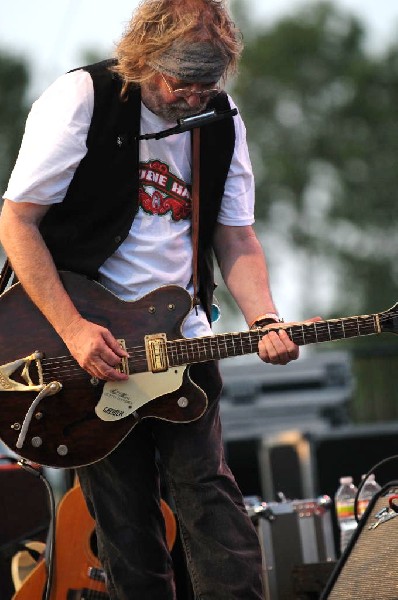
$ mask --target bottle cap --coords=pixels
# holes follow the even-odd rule
[[[339,479],[341,485],[348,485],[352,483],[353,481],[353,480],[352,476],[344,476]]]
[[[375,481],[375,475],[372,473],[368,475],[367,480],[368,481]],[[366,478],[366,474],[363,474],[361,477],[362,481],[363,480]]]

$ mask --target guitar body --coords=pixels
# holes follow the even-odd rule
[[[45,318],[30,300],[20,284],[16,284],[0,296],[0,368],[38,350],[44,355],[44,363],[50,367],[43,367],[44,384],[57,379],[62,385],[62,389],[54,395],[43,397],[35,411],[22,447],[16,445],[23,421],[38,391],[0,391],[0,438],[13,451],[24,458],[39,464],[64,468],[80,466],[98,461],[112,451],[142,418],[155,417],[174,422],[188,422],[199,418],[207,408],[207,398],[204,392],[190,380],[188,368],[183,370],[178,388],[162,396],[157,395],[124,419],[104,421],[96,415],[95,408],[103,394],[104,382],[94,381],[72,358],[63,342]],[[66,272],[60,274],[65,287],[81,314],[86,318],[109,329],[117,339],[124,339],[129,353],[133,356],[135,347],[143,349],[145,336],[162,332],[170,340],[181,339],[181,326],[191,307],[191,298],[185,290],[177,286],[164,286],[134,302],[122,301],[99,284],[79,275]],[[145,354],[141,350],[133,364],[140,374],[148,368]],[[166,383],[170,375],[166,372],[147,375]],[[189,399],[188,406],[180,406],[178,401],[181,397]],[[13,374],[13,380],[24,381],[17,372]]]
[[[195,421],[206,411],[207,394],[190,379],[188,365],[258,352],[258,343],[271,329],[284,329],[292,341],[299,345],[331,341],[387,332],[398,333],[398,303],[385,312],[315,322],[309,321],[293,324],[276,324],[270,328],[185,339],[181,333],[181,326],[192,305],[190,295],[180,286],[162,286],[135,302],[123,302],[99,284],[81,276],[65,272],[60,275],[66,289],[77,308],[84,317],[109,329],[128,351],[128,382],[102,382],[90,377],[70,355],[67,348],[45,318],[29,299],[20,285],[16,284],[0,296],[0,438],[10,449],[26,459],[42,465],[65,468],[87,465],[102,459],[114,449],[142,418],[153,417],[177,423]],[[210,376],[207,372],[200,385],[211,390]]]
[[[87,590],[104,593],[103,597],[107,598],[105,585],[103,581],[90,580],[89,569],[101,569],[100,563],[91,546],[91,542],[95,524],[88,511],[80,486],[77,485],[69,490],[63,497],[58,507],[55,540],[55,558],[52,589],[49,600],[65,600],[72,595],[72,591]],[[26,578],[21,587],[14,596],[12,600],[29,600],[41,598],[46,584],[46,566],[44,560],[41,561]]]
[[[100,579],[94,577],[95,573],[102,573],[102,568],[93,548],[93,536],[95,523],[88,511],[80,486],[76,485],[65,494],[58,506],[55,541],[55,558],[52,588],[49,600],[77,600],[82,598],[107,599],[105,583]],[[25,579],[21,587],[14,595],[12,600],[35,600],[41,598],[46,584],[46,566],[43,559]],[[165,519],[167,545],[171,551],[175,541],[176,533],[176,523],[175,518],[169,506],[162,499],[161,506],[163,515]]]

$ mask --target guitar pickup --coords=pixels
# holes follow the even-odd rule
[[[129,370],[128,357],[122,357],[120,364],[115,367],[115,369],[121,373],[129,375]],[[124,339],[119,339],[117,340],[121,347],[126,351],[126,344]]]
[[[144,339],[145,343],[148,370],[154,373],[167,371],[169,367],[168,362],[166,344],[167,339],[165,333],[160,333],[158,334],[146,335]]]

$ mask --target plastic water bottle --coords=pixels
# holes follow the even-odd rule
[[[382,487],[376,482],[374,474],[370,474],[360,490],[358,498],[358,518],[362,517],[369,503],[373,497]],[[362,481],[365,479],[366,475],[362,475]]]
[[[351,537],[357,526],[357,522],[355,518],[354,505],[357,489],[353,482],[353,478],[350,476],[340,477],[340,485],[335,495],[335,506],[337,519],[340,532],[340,552],[342,553],[346,547]]]

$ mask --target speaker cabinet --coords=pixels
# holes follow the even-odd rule
[[[396,567],[396,559],[398,552],[398,514],[389,508],[390,496],[398,494],[398,482],[394,481],[391,485],[387,484],[379,494],[372,501],[358,525],[346,549],[338,562],[334,571],[322,595],[320,600],[348,600],[352,599],[369,600],[396,600],[398,596],[398,571]],[[383,510],[394,517],[384,521],[379,516]]]

